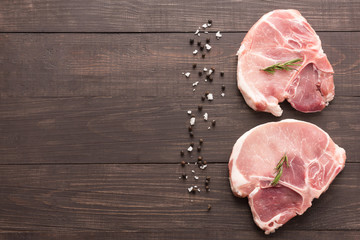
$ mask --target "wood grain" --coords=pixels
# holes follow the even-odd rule
[[[11,32],[130,32],[155,32],[194,31],[209,19],[213,20],[213,30],[232,31],[246,31],[264,14],[275,9],[298,9],[317,31],[360,31],[359,23],[360,19],[358,12],[360,5],[359,1],[340,1],[332,0],[320,1],[302,0],[287,2],[276,0],[265,1],[257,0],[249,0],[239,1],[235,0],[215,1],[197,1],[185,0],[181,1],[151,0],[118,1],[112,0],[105,1],[101,0],[81,1],[46,0],[42,1],[2,0],[0,7],[0,31]]]
[[[284,111],[282,118],[277,118],[267,113],[255,112],[247,106],[235,88],[228,87],[224,98],[220,97],[220,86],[208,86],[210,90],[216,94],[213,102],[203,102],[203,112],[197,112],[197,105],[201,103],[200,92],[191,97],[181,98],[149,98],[125,99],[120,97],[108,98],[47,98],[3,99],[0,103],[0,164],[71,163],[175,163],[181,161],[180,150],[186,150],[192,140],[196,143],[202,137],[205,141],[201,155],[210,162],[227,162],[234,143],[242,134],[259,124],[288,118],[292,118],[312,122],[327,131],[335,142],[347,150],[347,162],[360,162],[360,153],[357,142],[360,134],[360,111],[359,98],[351,97],[337,97],[322,113],[306,114],[295,111],[289,104],[282,104]],[[197,120],[194,130],[195,138],[191,139],[188,133],[189,117],[186,113],[188,109],[194,110]],[[217,123],[215,128],[207,129],[211,124],[204,121],[202,116],[205,111],[209,114],[209,120],[216,119]],[[185,160],[193,159],[198,156],[195,150],[192,158],[186,155]]]
[[[249,240],[268,239],[287,240],[291,239],[296,240],[312,239],[321,240],[337,239],[358,240],[360,236],[360,231],[320,231],[312,230],[304,231],[290,230],[278,232],[275,235],[265,236],[256,231],[249,231],[228,229],[218,230],[214,230],[209,226],[205,228],[199,228],[194,230],[184,229],[170,231],[166,230],[154,231],[108,231],[104,232],[88,231],[54,232],[27,231],[17,232],[8,232],[0,233],[0,238],[6,240],[21,240],[25,239],[29,240],[46,239],[60,240],[65,239],[75,239],[79,240],[86,239],[86,240],[91,239],[95,240],[122,239],[141,240],[145,239],[152,240],[170,240],[193,239],[202,240],[215,239],[238,240],[248,239]]]
[[[245,232],[247,236],[260,239],[265,238],[264,234],[253,222],[247,200],[234,197],[230,191],[227,164],[210,164],[206,170],[199,170],[194,164],[183,168],[177,164],[108,164],[70,165],[0,166],[1,196],[0,232],[44,231],[49,232],[55,231],[68,233],[86,231],[133,233],[140,232],[181,231],[184,237],[189,233],[210,229],[214,233],[230,230],[235,233]],[[356,233],[350,232],[359,229],[360,212],[358,211],[360,204],[356,197],[360,194],[359,179],[360,163],[348,163],[344,170],[334,181],[326,193],[322,195],[304,215],[296,217],[276,232],[276,237],[286,237],[293,231],[350,231],[349,236]],[[203,190],[205,176],[211,176],[211,191],[189,194],[186,188],[195,184]],[[190,176],[186,181],[177,179],[184,171]],[[192,177],[191,168],[195,170],[200,179],[195,181]],[[207,204],[212,204],[212,209],[207,211]]]
[[[203,60],[200,55],[193,56],[192,51],[196,48],[188,43],[191,34],[181,34],[13,34],[0,34],[0,65],[0,97],[38,97],[117,96],[134,99],[145,96],[159,97],[168,96],[176,97],[193,95],[191,85],[195,81],[201,79],[196,76],[197,71],[192,70],[192,62],[198,63],[200,70],[205,66],[225,71],[225,78],[220,82],[229,84],[232,88],[236,88],[236,66],[237,60],[236,53],[245,34],[241,33],[230,33],[224,34],[222,39],[216,40],[214,34],[210,35],[212,48]],[[336,96],[360,96],[360,62],[358,58],[360,54],[360,46],[358,42],[360,32],[338,33],[319,33],[322,40],[324,49],[334,67],[335,72]],[[189,71],[193,74],[188,80],[180,73]],[[199,38],[204,42],[208,35]],[[218,82],[219,77],[217,73],[214,82]]]

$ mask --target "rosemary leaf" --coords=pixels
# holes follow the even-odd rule
[[[293,70],[298,70],[290,66],[301,66],[301,64],[295,64],[298,62],[302,62],[302,60],[301,58],[297,58],[283,63],[278,63],[265,68],[260,70],[267,72],[271,74],[274,74],[276,70],[284,70],[288,71]]]
[[[272,186],[275,186],[279,181],[283,172],[283,165],[285,161],[287,167],[289,167],[288,157],[287,157],[286,153],[285,153],[275,168],[277,174],[274,179],[271,183]]]

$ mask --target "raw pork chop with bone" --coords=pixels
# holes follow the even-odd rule
[[[252,109],[271,113],[276,116],[281,116],[283,112],[278,102],[282,102],[286,99],[296,110],[307,113],[321,111],[334,97],[333,69],[322,49],[320,38],[302,15],[296,10],[275,10],[264,15],[249,31],[245,37],[237,53],[238,57],[237,78],[238,86],[246,102]]]
[[[251,129],[240,137],[235,144],[229,162],[229,172],[231,188],[235,196],[248,197],[249,202],[255,223],[268,234],[274,231],[295,216],[303,214],[311,205],[312,200],[319,197],[326,190],[337,175],[344,167],[346,158],[345,150],[334,143],[327,133],[315,125],[301,121],[288,119],[278,122],[273,122],[264,124]]]

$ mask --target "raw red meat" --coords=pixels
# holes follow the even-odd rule
[[[303,16],[296,10],[275,10],[264,15],[249,31],[245,37],[238,52],[238,67],[237,72],[238,86],[245,100],[250,107],[257,111],[269,112],[276,116],[282,116],[282,110],[278,103],[282,102],[286,99],[297,110],[303,112],[314,112],[321,111],[334,97],[333,69],[321,47],[321,42],[318,36]],[[295,66],[296,70],[284,71],[286,70],[276,70],[274,74],[269,73],[261,70],[272,65],[289,61],[300,58],[302,59],[301,66]]]
[[[255,223],[268,234],[274,231],[295,216],[303,214],[311,205],[312,200],[319,197],[329,186],[336,176],[344,167],[346,158],[345,151],[334,143],[327,133],[315,125],[301,121],[288,119],[282,121],[263,124],[250,130],[239,138],[233,148],[229,163],[229,172],[231,188],[235,196],[248,197],[249,202]],[[288,158],[289,167],[283,165],[283,172],[277,185],[272,187],[271,183],[275,178],[274,169],[285,153]]]

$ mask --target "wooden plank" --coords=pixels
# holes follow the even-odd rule
[[[360,162],[360,150],[355,142],[359,142],[360,130],[360,112],[359,97],[337,97],[322,113],[306,114],[295,111],[289,104],[282,104],[284,111],[282,118],[277,118],[267,113],[255,112],[246,105],[242,97],[236,94],[236,89],[227,88],[225,98],[220,97],[220,86],[212,85],[210,89],[215,95],[215,100],[211,102],[203,102],[203,112],[197,112],[197,105],[201,103],[199,97],[200,91],[191,97],[175,98],[149,98],[125,99],[120,97],[111,98],[47,98],[3,99],[0,103],[0,164],[39,163],[176,163],[182,160],[179,153],[182,148],[185,152],[191,141],[197,142],[199,138],[203,138],[205,142],[202,149],[201,155],[210,162],[227,162],[234,143],[243,133],[256,126],[267,122],[290,118],[312,122],[327,131],[335,142],[347,150],[347,162]],[[186,112],[190,109],[194,111],[197,121],[194,129],[195,139],[191,139],[188,133],[189,117]],[[210,130],[207,129],[212,119],[217,119],[216,127]],[[183,158],[187,161],[192,161],[198,154],[195,150],[192,159],[187,155]],[[209,114],[209,122],[205,122],[202,116],[205,111]]]
[[[57,97],[80,96],[122,96],[128,98],[134,98],[142,96],[193,96],[191,83],[200,79],[192,68],[192,62],[198,63],[200,70],[205,66],[213,66],[217,69],[224,70],[226,75],[222,82],[236,88],[236,52],[244,36],[243,33],[229,33],[224,35],[222,39],[216,40],[214,34],[210,34],[212,49],[203,60],[199,54],[194,57],[192,53],[195,46],[190,46],[188,41],[192,34],[42,34],[0,34],[0,63],[2,67],[0,71],[0,97]],[[360,96],[360,69],[359,64],[360,46],[358,42],[360,32],[342,33],[328,33],[319,33],[325,50],[335,69],[336,96]],[[181,73],[189,70],[193,74],[187,82]],[[214,80],[219,80],[218,73]],[[201,39],[205,41],[206,35]]]
[[[230,191],[227,164],[210,164],[206,170],[199,170],[195,165],[190,165],[183,168],[176,164],[109,164],[71,165],[15,165],[0,166],[0,195],[1,199],[0,232],[54,231],[61,232],[92,231],[145,232],[169,231],[193,232],[205,230],[209,227],[213,232],[229,230],[233,232],[252,232],[248,236],[264,237],[262,232],[253,222],[247,200],[234,197]],[[360,212],[356,210],[360,207],[360,202],[356,200],[360,192],[359,180],[360,163],[348,163],[344,170],[334,181],[327,192],[313,202],[313,206],[303,215],[295,217],[277,232],[282,236],[288,236],[287,231],[309,231],[313,230],[330,231],[360,231]],[[211,191],[192,194],[187,193],[187,187],[196,184],[203,190],[205,176],[211,176]],[[189,179],[185,181],[177,178],[184,172],[190,175]],[[200,179],[195,181],[192,177],[191,169],[195,169]],[[212,205],[211,211],[207,210],[208,203]]]
[[[124,232],[114,231],[108,232],[92,231],[50,232],[22,232],[0,233],[0,238],[4,240],[21,240],[25,239],[29,240],[46,239],[60,240],[65,239],[84,239],[86,240],[91,239],[95,240],[120,239],[143,240],[143,239],[152,240],[167,240],[194,239],[201,240],[216,239],[239,240],[247,239],[248,240],[268,239],[287,240],[291,239],[294,240],[312,239],[321,240],[341,239],[352,240],[358,240],[360,236],[360,231],[302,231],[290,230],[278,232],[275,234],[269,236],[265,236],[261,233],[257,231],[248,231],[227,229],[221,230],[212,230],[210,225],[203,229],[197,229],[193,231],[187,231],[187,229],[170,231],[165,230],[155,231],[140,231]]]
[[[129,32],[156,32],[193,31],[209,19],[212,19],[214,24],[212,29],[226,31],[246,31],[264,14],[275,9],[298,9],[307,19],[317,31],[360,31],[360,17],[358,13],[360,6],[359,1],[347,1],[331,0],[323,1],[301,0],[286,3],[276,0],[267,1],[255,0],[196,1],[186,0],[182,1],[150,0],[117,1],[113,0],[72,1],[50,0],[38,1],[2,0],[0,10],[0,31],[13,32]]]

